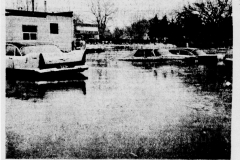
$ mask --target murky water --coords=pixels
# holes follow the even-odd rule
[[[6,80],[6,130],[9,142],[15,145],[14,149],[8,147],[8,157],[14,154],[21,157],[44,158],[206,158],[229,158],[230,154],[231,88],[224,85],[226,81],[231,82],[231,77],[225,69],[220,67],[177,64],[142,63],[118,61],[116,57],[128,54],[124,52],[107,52],[99,54],[91,54],[87,56],[89,68],[85,73],[87,80],[78,74],[73,77],[64,75],[57,75],[62,78],[51,81]]]

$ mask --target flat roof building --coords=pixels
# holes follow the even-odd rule
[[[33,41],[50,42],[54,44],[64,51],[70,51],[72,48],[72,41],[74,40],[73,35],[74,35],[73,26],[73,12],[61,12],[55,13],[45,12],[41,12],[25,11],[21,10],[5,9],[6,23],[6,41]]]
[[[86,41],[90,39],[94,39],[98,40],[99,38],[99,33],[97,24],[91,24],[81,23],[78,23],[74,24],[74,36],[75,38],[79,38]]]

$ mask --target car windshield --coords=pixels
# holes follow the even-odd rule
[[[61,53],[61,50],[55,46],[53,45],[39,45],[37,46],[26,46],[21,48],[22,54],[25,55],[31,53],[42,53],[46,52],[57,53]]]
[[[171,54],[168,50],[162,49],[157,51],[159,52],[159,55],[171,55]]]

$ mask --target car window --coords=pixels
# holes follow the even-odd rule
[[[177,50],[168,50],[173,54],[178,55],[179,53],[179,51]]]
[[[171,55],[171,52],[170,54],[169,50],[164,49],[160,49],[159,51],[158,49],[159,55]]]
[[[6,55],[9,56],[14,56],[14,54],[15,46],[7,45],[6,48]]]
[[[18,48],[15,48],[15,56],[21,56],[21,54]]]
[[[180,53],[180,55],[193,55],[189,52],[184,50],[181,50]]]
[[[156,56],[160,56],[160,52],[159,54],[158,49],[154,49],[154,55]]]
[[[136,57],[154,57],[155,55],[154,51],[151,49],[141,49],[137,50],[137,52],[133,55]]]
[[[6,50],[6,55],[9,56],[15,56],[13,55],[17,56],[21,56],[21,54],[19,50],[16,46],[12,45],[7,45]]]
[[[57,47],[53,45],[39,45],[35,46],[26,46],[21,48],[22,54],[25,55],[31,53],[62,53],[60,49]]]

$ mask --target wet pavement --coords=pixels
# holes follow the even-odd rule
[[[53,78],[40,81],[16,79],[7,79],[6,84],[6,118],[7,152],[8,158],[131,158],[230,158],[231,145],[230,141],[231,127],[231,101],[232,97],[231,86],[227,82],[233,83],[231,71],[224,66],[187,65],[182,63],[147,63],[118,61],[117,58],[130,52],[105,52],[99,53],[87,54],[87,63],[90,69],[82,74],[68,75],[53,75]]]

